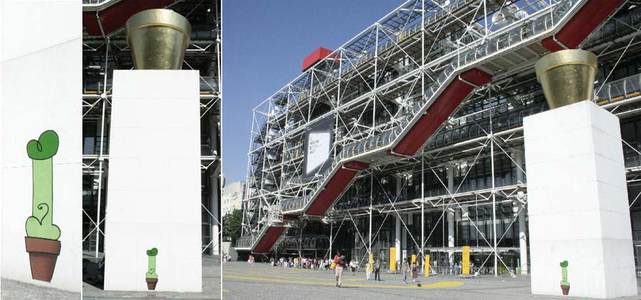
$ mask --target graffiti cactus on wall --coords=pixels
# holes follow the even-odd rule
[[[562,279],[560,283],[563,295],[567,295],[569,294],[570,284],[568,280],[568,272],[567,268],[568,266],[568,262],[569,261],[565,260],[560,263],[560,264],[562,271]]]
[[[148,268],[146,274],[146,279],[147,285],[149,290],[155,290],[156,285],[158,280],[158,276],[156,272],[156,257],[158,253],[158,249],[156,248],[152,248],[148,250],[147,249],[146,253],[148,257]]]
[[[32,161],[32,211],[25,224],[26,234],[25,241],[26,249],[30,256],[31,273],[33,279],[50,282],[54,271],[57,258],[60,252],[60,244],[59,240],[61,233],[60,228],[53,223],[53,157],[57,154],[59,146],[59,138],[56,132],[52,130],[47,130],[40,134],[38,139],[29,141],[26,148],[27,154]]]
[[[32,160],[33,193],[32,204],[32,216],[28,217],[26,221],[26,228],[27,236],[51,240],[58,240],[61,234],[60,228],[53,223],[53,157],[57,152],[59,144],[59,140],[57,134],[53,131],[49,130],[42,133],[38,140],[31,140],[27,145],[27,151],[28,155]]]

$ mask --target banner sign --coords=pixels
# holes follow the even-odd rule
[[[330,167],[331,163],[329,159],[331,154],[332,138],[332,118],[326,118],[316,123],[306,132],[304,148],[305,149],[304,164],[304,177],[306,178],[311,177],[318,173],[322,172],[329,167]]]

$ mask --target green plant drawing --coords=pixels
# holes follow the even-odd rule
[[[146,274],[146,278],[154,279],[158,279],[158,275],[156,273],[156,257],[158,253],[158,252],[157,248],[152,248],[146,251],[148,258],[148,270]]]
[[[560,284],[565,286],[569,286],[570,284],[568,280],[568,272],[567,268],[568,266],[568,262],[569,261],[565,260],[561,262],[560,265],[562,269],[562,279]]]
[[[53,224],[53,158],[57,153],[59,145],[59,138],[56,132],[52,130],[47,130],[42,133],[37,140],[32,140],[27,143],[27,154],[32,160],[32,177],[33,183],[32,206],[32,215],[27,218],[25,226],[28,237],[39,238],[51,240],[58,240],[61,234],[61,230],[57,225]]]

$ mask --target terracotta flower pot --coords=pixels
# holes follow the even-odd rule
[[[146,278],[146,279],[148,290],[155,290],[158,279],[156,278]]]
[[[50,282],[54,272],[56,263],[61,247],[61,243],[56,240],[51,240],[39,238],[25,237],[26,251],[29,253],[32,279]]]
[[[562,293],[563,295],[567,295],[569,294],[570,286],[568,285],[561,285]]]

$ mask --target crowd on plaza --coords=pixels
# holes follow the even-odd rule
[[[276,267],[314,270],[323,271],[334,270],[336,278],[336,286],[341,288],[342,284],[343,271],[351,271],[352,273],[362,271],[359,266],[359,262],[353,259],[348,263],[344,255],[337,253],[332,260],[326,257],[322,258],[302,257],[281,257],[276,260],[273,256],[269,262],[271,266]],[[410,277],[412,282],[416,284],[420,268],[416,262],[411,262],[409,258],[400,264],[400,270],[403,277],[402,282],[407,284]],[[366,279],[369,280],[382,281],[381,275],[382,264],[380,258],[375,258],[372,262],[368,262],[365,267]],[[251,254],[246,262],[253,264],[255,259]]]
[[[329,270],[331,266],[331,261],[326,258],[320,259],[322,258],[300,257],[281,257],[278,259],[270,258],[270,264],[275,267],[292,268],[296,268],[316,270]]]
[[[303,269],[319,271],[332,271],[336,277],[336,287],[342,287],[343,272],[350,272],[354,275],[358,272],[365,272],[366,280],[382,281],[381,272],[391,267],[384,263],[383,259],[376,254],[372,256],[371,261],[367,261],[361,266],[362,261],[353,258],[349,260],[338,252],[333,258],[323,257],[288,256],[274,257],[269,258],[269,264],[273,267],[289,269]],[[409,257],[405,257],[400,261],[396,261],[396,272],[392,271],[392,273],[401,275],[401,283],[406,284],[412,283],[413,284],[421,285],[419,278],[428,269],[431,275],[438,274],[452,276],[458,276],[462,275],[462,266],[461,261],[453,258],[453,256],[442,258],[436,258],[430,262],[430,267],[426,270],[416,255],[412,255]],[[473,260],[470,264],[470,273],[475,274],[492,274],[493,269],[489,266],[481,267],[477,267]],[[251,264],[255,263],[255,256],[249,255],[247,262]]]
[[[282,256],[279,258],[270,257],[269,264],[274,267],[315,270],[320,271],[334,271],[338,261],[327,257],[320,258],[316,257]],[[348,261],[343,257],[345,271],[354,272],[366,272],[366,279],[380,280],[380,272],[387,269],[389,266],[383,264],[381,260],[375,258],[372,265],[368,262],[363,265],[356,259],[352,259]],[[429,270],[432,275],[440,274],[443,275],[455,276],[462,275],[462,265],[460,261],[449,260],[449,264],[447,260],[435,260],[431,261]],[[406,273],[413,277],[411,269],[417,269],[413,272],[418,274],[424,267],[416,262],[412,263],[409,257],[401,261],[396,262],[397,269],[400,274]],[[471,273],[484,275],[493,274],[493,270],[492,266],[487,266],[480,268],[472,261],[470,264]],[[249,263],[255,263],[255,257],[251,254],[246,261]],[[224,255],[224,261],[227,262],[231,261],[231,257]],[[509,269],[515,273],[516,270]]]

